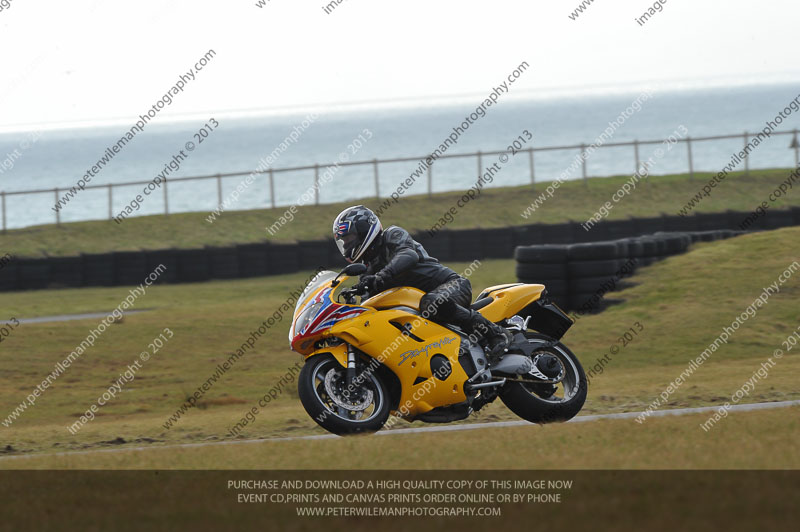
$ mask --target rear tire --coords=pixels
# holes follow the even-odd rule
[[[541,424],[566,421],[576,416],[585,403],[588,387],[584,371],[576,356],[561,342],[556,342],[552,347],[534,351],[534,354],[544,352],[553,354],[561,361],[565,369],[564,379],[557,388],[564,393],[562,398],[552,394],[548,399],[545,393],[548,389],[548,385],[540,384],[532,385],[514,382],[505,383],[500,392],[500,398],[505,405],[518,416],[528,421]],[[536,333],[528,332],[524,334],[530,343],[544,344],[553,340],[549,337]]]
[[[361,373],[363,380],[353,387],[352,392],[357,399],[352,401],[340,393],[347,388],[343,384],[346,371],[332,355],[326,354],[313,357],[307,360],[298,376],[298,390],[301,401],[306,411],[316,423],[329,432],[339,435],[348,435],[360,433],[372,433],[381,429],[388,418],[390,410],[390,392],[377,371]],[[349,402],[354,408],[346,408],[338,404]],[[365,397],[370,399],[356,403]]]

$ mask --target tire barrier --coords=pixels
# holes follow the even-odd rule
[[[173,249],[166,249],[162,250],[152,250],[144,251],[147,265],[146,270],[149,273],[155,271],[159,265],[163,265],[165,269],[155,282],[155,284],[164,284],[175,283],[179,281],[177,265],[177,250]]]
[[[60,257],[52,259],[48,283],[53,286],[60,287],[80,286],[83,281],[83,276],[82,261],[81,257]]]
[[[517,262],[516,273],[520,282],[545,284],[551,298],[560,306],[568,308],[568,245],[551,245],[523,246],[515,248],[514,256]]]
[[[114,286],[115,276],[114,253],[108,254],[82,254],[83,268],[83,286]]]
[[[752,213],[728,211],[723,213],[701,214],[601,221],[587,233],[578,222],[551,224],[534,224],[504,228],[457,230],[442,230],[431,236],[424,232],[413,235],[430,254],[444,263],[516,256],[518,278],[548,284],[555,299],[566,307],[589,292],[585,283],[580,284],[582,290],[569,292],[568,281],[580,279],[598,279],[618,273],[612,266],[620,267],[634,257],[638,266],[645,266],[685,248],[690,242],[715,240],[740,232],[740,226]],[[177,283],[274,275],[323,267],[337,271],[346,265],[332,239],[284,244],[264,242],[186,250],[166,249],[80,255],[76,257],[16,258],[0,269],[0,291],[89,286],[137,285],[161,263],[167,268],[156,283]],[[770,210],[749,224],[747,230],[767,230],[800,224],[800,207],[786,210]],[[622,278],[631,274],[626,270],[619,273]]]
[[[236,246],[236,250],[240,267],[240,276],[245,278],[263,276],[268,274],[268,243],[241,244]]]
[[[238,249],[233,247],[207,247],[205,249],[209,256],[210,277],[214,279],[231,279],[240,278]]]
[[[113,253],[113,258],[115,266],[114,271],[114,285],[139,285],[143,280],[152,270],[147,270],[147,258],[144,252],[138,251],[136,252],[117,252]]]
[[[514,234],[506,228],[495,228],[480,231],[479,234],[480,241],[478,243],[482,251],[485,258],[508,258],[510,254],[509,251],[514,249]],[[471,258],[470,261],[475,259]]]
[[[566,311],[597,312],[615,301],[605,300],[605,295],[624,287],[624,278],[633,274],[637,267],[646,266],[670,256],[686,252],[693,242],[702,242],[728,238],[745,233],[742,231],[715,230],[691,232],[657,232],[651,235],[607,241],[573,244],[520,246],[515,249],[516,273],[519,282],[544,284],[551,298]]]
[[[297,244],[273,244],[269,246],[268,255],[268,274],[280,274],[294,272],[300,270],[300,246]],[[314,267],[310,263],[307,267]]]
[[[210,259],[206,249],[186,249],[176,251],[177,265],[177,277],[185,282],[196,282],[209,280],[211,278],[210,263]]]

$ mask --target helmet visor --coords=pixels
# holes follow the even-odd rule
[[[358,235],[351,233],[341,236],[337,236],[335,239],[336,244],[340,252],[345,259],[351,259],[351,255],[352,251],[356,246],[358,242]]]

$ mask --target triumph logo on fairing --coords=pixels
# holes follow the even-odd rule
[[[440,341],[429,344],[417,350],[413,350],[407,351],[401,354],[401,360],[398,365],[402,365],[406,361],[412,358],[414,358],[424,353],[427,356],[429,349],[434,348],[440,348],[451,343],[457,339],[455,338],[444,337]]]

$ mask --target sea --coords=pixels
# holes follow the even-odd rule
[[[247,174],[260,167],[276,169],[320,165],[319,202],[359,201],[376,195],[374,165],[341,166],[325,171],[333,162],[410,158],[414,160],[378,164],[378,196],[386,197],[419,168],[419,161],[438,147],[481,104],[482,96],[454,101],[308,112],[201,117],[168,122],[155,118],[90,179],[92,186],[153,181],[182,149],[185,156],[168,175],[169,210],[175,212],[209,212],[219,207],[220,197],[217,179],[169,182],[171,178],[244,172],[243,176],[223,177],[221,192],[229,211],[314,203],[314,169],[274,173],[273,198],[267,173],[256,174],[246,185]],[[607,143],[666,139],[684,132],[692,137],[754,134],[797,98],[800,88],[795,83],[653,92],[636,112],[630,105],[641,93],[587,94],[524,99],[501,98],[458,135],[457,143],[447,147],[447,155],[509,150],[515,140],[522,149],[592,144],[614,120],[619,124]],[[63,196],[137,121],[134,117],[127,123],[15,131],[0,133],[0,192],[45,191],[36,193],[6,196],[6,227],[19,228],[56,222],[54,188]],[[475,157],[436,160],[432,168],[431,184],[433,192],[467,189],[476,182],[479,168]],[[632,175],[636,169],[633,146],[597,148],[585,162],[588,176]],[[692,143],[693,170],[719,172],[744,145],[744,137]],[[59,212],[61,223],[109,218],[108,189],[79,191]],[[751,168],[787,168],[795,165],[795,150],[791,149],[792,136],[774,136],[757,147],[747,160]],[[580,149],[536,151],[533,164],[536,183],[556,179],[572,164]],[[531,183],[531,162],[526,152],[509,153],[509,158],[487,188]],[[652,177],[688,171],[687,144],[675,144],[650,169]],[[142,194],[143,184],[114,187],[111,209],[114,216]],[[134,216],[164,213],[163,191],[145,196]],[[800,127],[800,111],[792,111],[775,130],[790,131]],[[415,181],[406,194],[427,193],[427,173]],[[647,160],[660,145],[639,145],[639,160]],[[580,179],[583,171],[574,165],[569,179]],[[498,160],[496,155],[482,159],[484,167]],[[244,190],[235,201],[231,201],[236,188]]]

